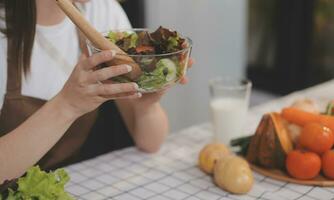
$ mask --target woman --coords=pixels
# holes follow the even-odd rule
[[[104,152],[131,145],[133,143],[140,149],[147,152],[154,152],[158,150],[168,131],[168,120],[164,111],[159,103],[162,93],[143,95],[137,91],[138,87],[135,83],[112,84],[108,83],[97,84],[112,77],[131,72],[131,67],[126,65],[112,66],[96,71],[91,70],[97,65],[113,59],[115,52],[107,51],[88,57],[80,53],[85,51],[83,40],[78,35],[75,27],[57,6],[54,0],[0,0],[1,6],[0,10],[1,14],[0,27],[3,33],[0,37],[0,79],[0,134],[0,176],[0,182],[20,176],[31,166],[37,163],[46,169],[62,166],[86,157],[94,147],[100,152]],[[130,28],[130,24],[124,12],[115,0],[73,0],[89,21],[100,31],[115,29]],[[95,110],[103,104],[100,110]]]

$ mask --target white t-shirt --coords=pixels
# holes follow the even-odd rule
[[[45,38],[52,47],[52,48],[56,49],[60,56],[58,57],[63,58],[69,65],[64,67],[68,67],[71,69],[64,69],[60,61],[53,56],[47,53],[45,49],[45,45],[40,44],[42,40],[35,39],[32,55],[31,66],[31,73],[26,77],[22,79],[22,86],[21,91],[22,95],[48,100],[57,94],[62,88],[78,60],[80,50],[76,28],[70,20],[67,17],[64,21],[57,25],[53,26],[41,26],[37,25],[36,34],[42,34],[41,38]],[[84,15],[97,30],[102,32],[112,29],[125,29],[131,27],[129,20],[121,7],[116,0],[91,0],[90,2],[77,6],[82,10]],[[7,77],[7,40],[0,32],[0,112],[2,107],[5,93],[6,93]],[[4,27],[4,22],[0,21],[1,22],[0,26]]]

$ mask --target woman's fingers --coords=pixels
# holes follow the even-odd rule
[[[179,83],[183,85],[187,84],[189,81],[188,77],[184,76],[180,79]],[[193,58],[190,58],[188,64],[188,68],[191,68],[195,62]]]
[[[187,84],[189,81],[188,77],[184,76],[181,78],[180,79],[179,83],[183,85]],[[192,66],[195,62],[193,58],[190,58],[188,62],[188,68],[191,68]]]
[[[180,84],[184,84],[183,85],[188,83],[189,81],[189,79],[185,76],[184,76],[180,79],[179,83],[180,81]]]
[[[94,83],[101,82],[120,75],[125,74],[131,71],[132,69],[132,67],[128,65],[118,65],[116,66],[112,66],[100,69],[93,72],[89,75],[88,79],[88,83]]]
[[[103,96],[104,98],[109,100],[122,99],[134,99],[141,98],[142,96],[142,94],[138,92],[126,92],[128,93],[124,93],[113,95]]]
[[[192,66],[195,62],[193,58],[190,58],[188,62],[188,68],[191,68]]]
[[[86,70],[90,70],[101,64],[109,61],[113,59],[114,58],[116,53],[113,51],[103,51],[98,53],[97,53],[93,55],[88,58],[83,60],[81,63],[82,68]]]
[[[117,95],[123,93],[134,93],[138,91],[138,85],[135,83],[121,83],[117,84],[101,84],[94,86],[97,88],[95,89],[96,95],[102,96],[106,96]]]

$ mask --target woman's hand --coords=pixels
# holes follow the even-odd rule
[[[129,100],[129,102],[133,104],[136,108],[142,109],[146,109],[147,107],[148,106],[153,105],[159,102],[163,96],[169,89],[170,88],[167,88],[163,90],[158,92],[146,94],[144,94],[141,98],[137,99]],[[187,84],[189,81],[189,79],[185,76],[180,79],[179,83],[183,85]],[[189,70],[192,66],[194,62],[194,60],[193,59],[189,59],[188,69],[189,67]]]
[[[111,51],[104,51],[89,57],[82,56],[62,90],[55,98],[60,101],[63,108],[76,117],[80,116],[95,109],[104,102],[111,99],[131,99],[141,97],[141,94],[137,92],[139,86],[135,83],[120,83],[116,84],[104,81],[119,75],[125,74],[131,71],[131,66],[126,65],[110,66],[99,70],[95,70],[97,65],[104,63],[113,59],[115,53]]]

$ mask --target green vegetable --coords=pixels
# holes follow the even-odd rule
[[[53,172],[48,173],[41,171],[39,167],[37,166],[28,170],[26,175],[18,180],[18,188],[16,192],[8,188],[8,196],[5,200],[74,200],[74,198],[72,197],[65,191],[64,186],[70,179],[68,175],[64,169],[59,169]],[[4,198],[3,196],[0,200]]]
[[[173,61],[169,59],[162,59],[157,63],[157,67],[164,68],[165,71],[164,72],[165,78],[166,76],[166,81],[168,82],[176,79],[177,73],[177,67]]]
[[[124,76],[116,76],[118,77],[113,77],[112,80],[119,83],[127,83],[132,81],[128,78]]]
[[[325,114],[328,115],[329,115],[333,116],[334,114],[333,110],[334,112],[334,102],[329,102],[327,106]]]
[[[23,199],[21,195],[21,193],[17,192],[16,193],[11,189],[9,189],[9,193],[7,199],[5,200],[19,200]],[[3,199],[1,198],[0,198],[1,200]]]
[[[142,59],[141,57],[140,63],[143,65],[145,66],[143,67],[151,65],[155,60],[155,58],[151,57],[145,58],[147,57],[143,57]]]
[[[125,32],[119,32],[109,31],[107,37],[111,42],[115,43],[119,41],[119,40],[123,40],[123,39],[128,37],[132,35],[131,33]],[[132,33],[135,34],[137,33]]]
[[[138,81],[138,85],[142,88],[148,90],[153,89],[160,88],[170,81],[175,80],[177,76],[177,67],[175,63],[170,59],[165,58],[158,61],[156,65],[156,69],[154,71],[150,72],[146,72],[140,77]]]
[[[234,147],[238,147],[240,148],[236,153],[240,155],[245,156],[247,155],[247,150],[248,152],[249,145],[253,136],[251,136],[253,135],[249,136],[233,139],[230,143],[231,146]]]
[[[166,83],[165,77],[162,70],[157,69],[152,72],[144,72],[140,77],[138,81],[138,83],[139,87],[144,89],[145,90],[150,90],[159,88],[165,85]]]
[[[175,37],[169,37],[167,41],[168,42],[167,47],[167,51],[174,52],[172,51],[177,51],[177,47],[179,46],[179,37],[177,36]]]
[[[127,51],[132,48],[135,48],[137,46],[138,36],[136,33],[128,34],[127,32],[123,32],[122,41],[119,47],[126,51]]]
[[[138,39],[138,35],[136,33],[132,33],[134,34],[131,34],[130,39],[130,44],[128,48],[136,48]]]
[[[119,35],[115,32],[110,31],[108,34],[108,38],[111,42],[115,43],[119,40],[118,36]]]

